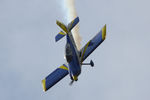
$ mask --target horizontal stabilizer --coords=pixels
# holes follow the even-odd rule
[[[73,27],[77,24],[78,24],[79,20],[79,17],[76,17],[75,19],[68,24],[69,31],[71,31]]]
[[[60,32],[56,35],[55,39],[56,43],[58,41],[66,35],[66,33],[65,33],[61,31],[62,32]]]
[[[68,32],[67,28],[61,21],[60,23],[57,19],[56,23],[62,30],[63,28],[63,32],[64,30],[67,34]]]
[[[68,75],[68,67],[64,64],[55,70],[44,79],[42,80],[43,90],[46,91],[58,82],[67,75]]]

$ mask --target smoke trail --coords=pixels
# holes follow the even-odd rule
[[[68,23],[72,21],[73,19],[77,17],[77,13],[76,13],[74,0],[64,0],[64,6],[66,7],[67,13],[67,21]],[[77,24],[73,29],[72,31],[74,39],[75,39],[75,42],[78,50],[80,50],[81,44],[81,38],[79,32],[79,25]]]

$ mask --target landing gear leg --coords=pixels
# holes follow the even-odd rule
[[[90,63],[82,63],[82,65],[91,65],[91,67],[94,67],[94,63],[91,59]]]

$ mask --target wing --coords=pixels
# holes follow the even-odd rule
[[[58,82],[67,75],[68,75],[68,67],[64,64],[55,70],[44,79],[42,80],[43,90],[46,91]]]
[[[105,40],[106,34],[106,24],[99,33],[93,38],[80,50],[81,60],[79,61],[83,62],[96,48]]]

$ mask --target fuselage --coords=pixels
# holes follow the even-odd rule
[[[65,53],[66,59],[69,66],[69,72],[71,79],[75,80],[76,82],[77,80],[77,78],[81,72],[81,66],[79,58],[79,55],[75,42],[71,32],[69,32],[66,36],[66,40],[67,40],[66,44]]]

